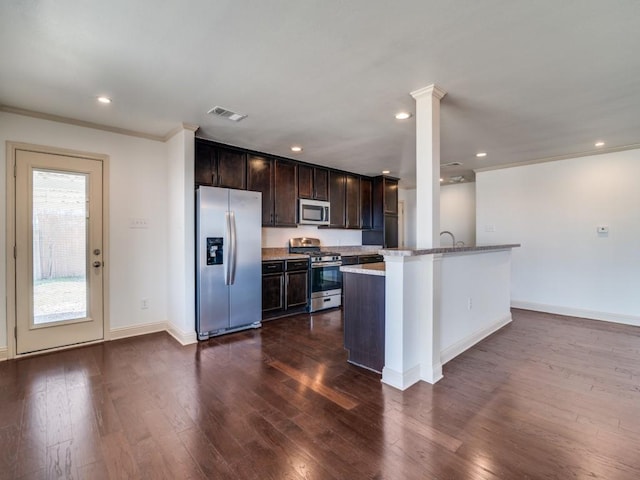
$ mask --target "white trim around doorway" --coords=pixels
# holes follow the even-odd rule
[[[102,161],[103,169],[103,257],[104,264],[103,271],[103,342],[111,338],[109,307],[109,273],[110,269],[109,242],[109,159],[108,155],[23,143],[7,141],[6,146],[6,249],[5,253],[6,263],[6,293],[7,305],[6,309],[7,347],[4,352],[0,348],[0,360],[17,358],[15,333],[16,325],[16,261],[14,257],[14,246],[16,241],[15,220],[15,174],[16,154],[17,150],[25,150],[49,154],[91,159]],[[67,348],[75,347],[78,345],[71,345]]]

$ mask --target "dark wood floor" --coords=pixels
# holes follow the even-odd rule
[[[401,393],[380,383],[378,376],[345,363],[340,312],[293,317],[267,323],[259,330],[230,335],[183,348],[165,333],[155,334],[0,364],[0,479],[28,478],[273,479],[503,479],[572,478],[639,479],[640,471],[640,328],[515,310],[513,323],[444,366],[445,378],[433,387],[423,382]]]

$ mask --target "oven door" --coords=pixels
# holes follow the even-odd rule
[[[312,263],[311,268],[311,297],[313,298],[331,295],[341,294],[342,286],[342,274],[340,271],[341,262],[326,262],[324,263]]]

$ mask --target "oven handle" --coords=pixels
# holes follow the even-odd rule
[[[341,261],[337,261],[335,262],[317,262],[311,263],[311,268],[317,268],[328,267],[339,266],[343,265]]]

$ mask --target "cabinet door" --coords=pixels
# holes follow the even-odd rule
[[[393,179],[385,178],[384,181],[384,202],[385,214],[398,214],[398,181]]]
[[[345,201],[346,223],[346,228],[353,228],[360,229],[360,177],[353,175],[346,175],[346,197]]]
[[[335,228],[345,228],[345,174],[340,172],[330,171],[329,174],[329,188],[330,216],[330,227]]]
[[[296,173],[297,167],[295,163],[276,159],[275,164],[274,200],[275,226],[281,226],[296,227],[297,186],[297,177]]]
[[[328,201],[328,175],[329,171],[324,168],[314,168],[314,199],[324,201]]]
[[[220,148],[217,150],[218,186],[222,187],[246,190],[246,169],[247,162],[246,153]]]
[[[372,181],[368,178],[360,178],[360,207],[361,229],[372,229]]]
[[[314,189],[313,180],[314,168],[306,165],[298,165],[298,198],[313,199],[314,197]]]
[[[199,141],[195,141],[195,185],[215,186],[215,150],[213,146],[205,142]]]
[[[284,275],[283,273],[269,274],[262,276],[262,312],[270,312],[283,309],[284,305],[283,301],[284,297]]]
[[[398,215],[385,215],[384,220],[384,248],[398,248]]]
[[[271,159],[259,156],[251,155],[248,159],[247,179],[248,189],[249,190],[262,192],[262,222],[263,226],[273,226],[275,221],[274,217],[273,180],[273,163]]]
[[[308,274],[307,270],[302,271],[286,272],[286,308],[288,309],[297,306],[302,306],[307,304],[308,286]]]

